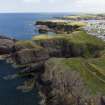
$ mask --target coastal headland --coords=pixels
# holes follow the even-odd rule
[[[32,40],[16,40],[11,38],[5,37],[0,36],[0,54],[4,59],[15,67],[21,68],[17,75],[19,77],[24,77],[29,78],[28,80],[24,82],[23,86],[20,86],[16,88],[26,91],[30,90],[35,87],[38,88],[39,95],[40,95],[42,99],[40,102],[41,105],[105,105],[105,42],[102,38],[98,38],[97,35],[93,35],[90,31],[93,31],[91,30],[87,31],[87,25],[91,24],[90,20],[98,21],[103,20],[104,22],[105,18],[105,15],[101,14],[95,15],[86,15],[61,17],[54,20],[49,20],[45,21],[41,20],[36,22],[35,25],[37,25],[38,29],[41,34],[36,36],[33,36]],[[49,32],[53,32],[55,34],[46,34]],[[104,34],[97,34],[101,36]]]

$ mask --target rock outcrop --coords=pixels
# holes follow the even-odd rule
[[[38,45],[37,45],[31,41],[17,41],[15,44],[14,51],[15,52],[11,53],[10,57],[8,57],[9,62],[13,63],[15,66],[20,68],[23,70],[20,72],[28,72],[40,70],[42,67],[43,69],[43,65],[45,61],[49,59],[49,54],[47,49],[45,49],[42,47]]]
[[[89,35],[85,32],[81,31],[76,31],[78,32],[75,32],[71,34],[67,35],[68,34],[53,36],[42,35],[33,37],[33,41],[38,45],[48,50],[50,57],[90,57],[88,56],[92,57],[96,57],[100,56],[100,51],[104,49],[104,43],[101,43],[101,40],[96,38]],[[98,43],[94,43],[95,40]],[[93,40],[94,38],[94,42]]]
[[[80,25],[77,21],[77,23],[74,22],[74,24],[70,22],[65,21],[61,22],[63,21],[58,21],[54,20],[56,21],[52,20],[48,20],[50,21],[37,21],[36,24],[39,31],[40,32],[42,33],[46,32],[44,33],[48,32],[61,33],[68,33],[68,34],[74,31],[79,29],[79,28],[84,26],[85,25],[87,24],[83,23],[82,21]]]
[[[10,38],[2,36],[0,36],[0,55],[3,54],[8,54],[12,52],[12,49],[15,43],[15,39]]]
[[[43,99],[42,104],[45,105],[86,105],[104,105],[105,101],[103,94],[103,89],[99,86],[104,86],[103,82],[99,79],[95,77],[90,68],[87,67],[87,63],[91,62],[85,59],[80,58],[76,59],[66,58],[52,58],[47,61],[45,65],[45,70],[41,77],[43,81],[43,85],[42,83],[40,89],[41,94],[43,94]],[[96,83],[96,81],[100,81],[100,85]],[[91,86],[95,86],[96,84],[96,88],[95,89],[91,89],[94,88]],[[95,59],[96,63],[99,59]],[[89,69],[92,72],[88,72]],[[102,60],[104,60],[105,59],[100,59]],[[85,79],[88,78],[87,80]],[[90,80],[88,79],[91,78]],[[91,85],[89,84],[92,83]],[[100,76],[99,78],[101,78]],[[94,77],[91,77],[92,76]],[[95,92],[97,93],[94,93]]]
[[[23,49],[19,51],[18,51],[15,53],[14,53],[12,57],[14,58],[14,62],[16,62],[16,64],[23,65],[30,64],[31,63],[35,63],[46,60],[49,58],[48,52],[44,49]]]

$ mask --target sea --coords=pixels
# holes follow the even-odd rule
[[[58,17],[60,17],[68,15],[72,15],[69,13],[1,13],[0,16],[0,35],[2,35],[14,38],[18,40],[31,40],[32,36],[37,35],[39,34],[35,26],[35,22],[39,20],[55,19],[53,18]],[[14,74],[19,70],[12,67],[12,66],[4,61],[0,61],[0,105],[39,105],[40,97],[38,95],[37,89],[33,89],[32,91],[28,92],[23,92],[19,90],[16,89],[16,87],[24,82],[24,80],[23,78],[19,78],[11,80],[5,80],[3,77]]]

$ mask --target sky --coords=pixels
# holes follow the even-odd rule
[[[105,12],[105,0],[0,0],[0,12],[4,13],[5,12],[76,12],[91,13],[100,13]]]

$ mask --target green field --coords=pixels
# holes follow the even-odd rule
[[[80,73],[80,74],[88,88],[90,89],[92,94],[95,95],[99,93],[105,95],[105,65],[102,64],[105,64],[105,58],[102,58],[98,59],[100,58],[87,59],[87,60],[83,58],[53,58],[48,62],[52,63],[53,67],[53,68],[51,69],[56,68],[56,70],[60,70],[61,69],[57,69],[61,66],[64,71],[66,70],[70,70],[73,71],[71,70],[75,71],[74,70]],[[57,66],[58,65],[60,66]],[[69,69],[66,69],[67,68]]]

